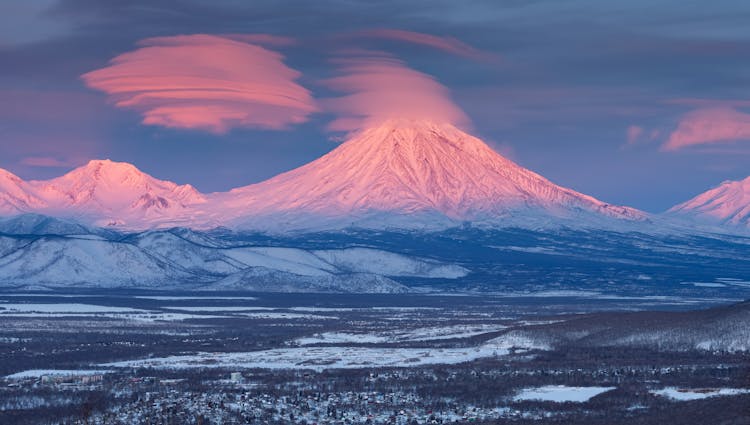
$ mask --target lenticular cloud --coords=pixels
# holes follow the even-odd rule
[[[402,61],[384,54],[371,53],[368,55],[336,59],[342,76],[329,79],[325,82],[327,86],[337,91],[350,93],[344,96],[323,101],[327,110],[339,116],[329,125],[329,129],[335,131],[349,131],[393,119],[448,123],[460,126],[467,123],[468,119],[461,109],[451,101],[448,89],[431,76],[407,67]]]
[[[285,65],[281,54],[237,39],[208,35],[184,35],[180,36],[152,38],[141,41],[140,48],[113,58],[107,67],[84,74],[82,78],[88,86],[106,92],[118,107],[135,109],[143,115],[143,123],[175,128],[196,129],[219,133],[238,127],[281,129],[307,120],[309,115],[318,109],[308,90],[296,83],[301,74]]]
[[[365,30],[352,34],[356,36],[378,38],[412,43],[431,47],[449,53],[459,56],[479,61],[488,61],[500,59],[491,54],[479,50],[453,37],[444,37],[410,31],[394,29],[380,28],[382,29]]]
[[[678,126],[671,134],[668,140],[662,148],[668,151],[678,150],[690,146],[750,139],[750,114],[744,113],[729,107],[702,108],[687,114],[683,117]]]

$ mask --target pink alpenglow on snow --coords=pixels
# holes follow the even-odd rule
[[[740,181],[726,181],[717,187],[703,193],[688,201],[671,208],[670,213],[721,222],[727,224],[743,226],[750,228],[750,176]]]
[[[5,170],[0,169],[0,214],[5,215],[10,215],[17,214],[44,207],[44,202],[30,193],[27,183],[17,176]]]
[[[101,160],[93,160],[86,164],[60,177],[49,180],[25,181],[3,170],[0,174],[0,213],[10,214],[27,213],[37,213],[54,216],[76,218],[93,225],[118,225],[135,228],[146,228],[170,225],[198,223],[196,207],[205,203],[207,199],[190,185],[181,185],[156,179],[142,172],[131,164]]]
[[[349,131],[377,125],[385,121],[396,119],[409,121],[414,120],[427,120],[462,125],[470,122],[462,110],[451,101],[449,91],[431,76],[407,67],[402,61],[385,54],[374,52],[368,56],[341,58],[334,60],[340,67],[341,76],[329,79],[325,83],[332,89],[349,94],[342,97],[324,100],[326,109],[340,116],[328,126],[331,131]]]
[[[662,148],[668,151],[675,151],[689,146],[720,143],[742,140],[750,140],[750,114],[744,113],[730,107],[710,107],[696,110],[685,115]]]
[[[239,39],[208,35],[183,35],[168,37],[160,37],[143,40],[140,48],[120,55],[111,60],[109,66],[82,75],[87,85],[107,93],[118,107],[135,109],[142,114],[144,124],[187,129],[197,129],[217,133],[224,133],[233,128],[242,127],[272,129],[282,129],[308,120],[308,116],[318,109],[309,91],[296,82],[301,74],[285,65],[281,54]],[[278,41],[267,36],[263,40]]]
[[[350,139],[326,155],[308,164],[260,183],[233,190],[225,195],[226,211],[236,210],[238,219],[242,219],[243,212],[252,211],[255,216],[273,217],[281,222],[310,222],[312,217],[337,218],[349,223],[363,217],[377,217],[376,221],[385,219],[382,212],[418,222],[421,217],[442,217],[452,220],[492,220],[505,223],[515,212],[517,217],[574,217],[580,212],[626,220],[642,220],[646,215],[631,208],[609,205],[594,198],[557,185],[501,156],[479,139],[460,130],[452,124],[425,120],[392,119],[358,132]],[[252,215],[245,216],[252,221]]]
[[[80,220],[87,224],[137,230],[180,226],[203,229],[224,225],[245,229],[276,230],[331,229],[353,226],[417,228],[454,226],[465,221],[519,225],[546,222],[551,218],[571,219],[583,223],[590,219],[637,221],[645,219],[646,214],[631,208],[607,204],[594,198],[557,185],[501,156],[479,139],[464,132],[451,124],[425,120],[391,119],[352,134],[350,139],[315,161],[260,183],[224,192],[203,195],[191,186],[159,180],[142,172],[130,164],[97,159],[56,179],[27,182],[8,172],[0,171],[0,215],[34,213]]]

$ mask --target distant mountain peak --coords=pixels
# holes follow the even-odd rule
[[[113,185],[132,186],[148,186],[149,182],[154,179],[141,171],[132,164],[123,162],[115,162],[107,159],[105,160],[91,160],[86,164],[73,170],[62,176],[51,181],[56,183],[72,182],[90,186],[106,182]],[[173,184],[170,182],[164,182],[168,184]]]
[[[55,216],[80,218],[96,224],[113,223],[139,228],[147,228],[159,223],[169,223],[176,220],[183,224],[183,219],[189,206],[206,202],[205,196],[189,185],[178,185],[172,182],[159,180],[141,171],[132,164],[106,160],[93,160],[55,179],[25,182],[9,173],[0,173],[0,211],[6,214],[34,212]]]
[[[667,213],[733,225],[743,226],[750,228],[750,176],[742,180],[736,181],[724,181],[720,185],[670,209]]]

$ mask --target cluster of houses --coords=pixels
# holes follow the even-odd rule
[[[273,395],[266,392],[250,391],[231,392],[213,391],[193,392],[165,386],[163,390],[143,393],[130,403],[116,405],[87,419],[89,424],[162,423],[201,424],[241,423],[254,424],[280,423],[334,425],[361,424],[391,424],[395,425],[438,424],[461,422],[483,421],[522,416],[521,412],[506,407],[490,408],[452,406],[442,410],[430,409],[420,397],[412,393],[392,392],[388,393],[366,392],[299,393],[294,395]]]

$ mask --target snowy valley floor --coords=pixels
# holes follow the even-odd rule
[[[0,423],[29,424],[76,423],[126,424],[137,423],[421,423],[581,423],[585,424],[750,423],[750,304],[730,299],[638,296],[624,297],[572,291],[482,295],[353,295],[233,293],[165,293],[138,291],[91,291],[83,293],[0,293]]]

